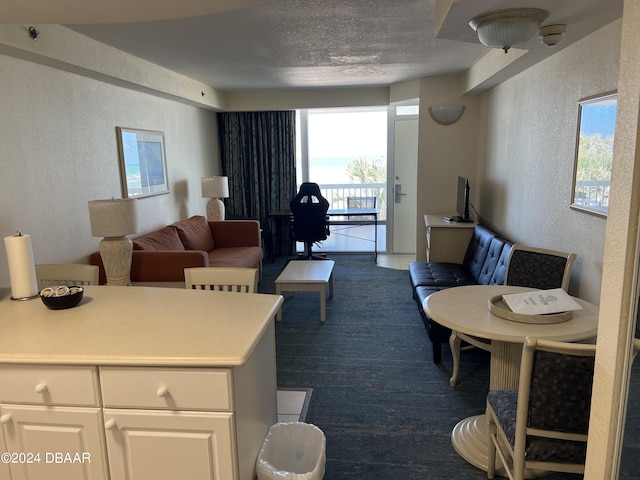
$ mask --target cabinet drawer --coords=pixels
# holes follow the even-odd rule
[[[0,403],[15,403],[49,405],[92,406],[100,406],[99,384],[95,367],[56,367],[20,365],[0,365]]]
[[[187,369],[104,367],[99,370],[104,405],[108,407],[125,408],[153,408],[179,410],[207,410],[230,411],[233,405],[230,369]]]

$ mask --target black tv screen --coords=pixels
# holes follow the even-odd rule
[[[468,222],[472,221],[470,215],[469,205],[470,199],[470,188],[468,179],[460,176],[458,177],[457,198],[457,212],[460,217],[455,220],[462,222]]]

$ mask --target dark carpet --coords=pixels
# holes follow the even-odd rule
[[[327,437],[326,479],[406,480],[415,479],[486,479],[486,473],[469,464],[455,453],[450,440],[451,430],[460,419],[483,412],[489,381],[488,353],[478,350],[464,352],[458,386],[450,388],[451,359],[448,347],[443,348],[443,364],[433,364],[431,345],[412,295],[408,272],[377,267],[371,255],[336,255],[330,257],[336,262],[334,270],[334,298],[327,301],[327,319],[325,324],[320,323],[318,294],[309,292],[285,293],[283,320],[276,325],[278,387],[287,388],[313,388],[306,421],[321,428]],[[265,262],[260,292],[275,293],[274,281],[284,267],[286,259],[278,259],[273,263]],[[552,474],[544,477],[549,480],[576,479],[580,476],[565,474]]]

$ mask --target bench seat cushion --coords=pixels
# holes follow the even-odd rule
[[[419,286],[438,287],[438,289],[457,286],[477,284],[477,282],[473,277],[469,271],[464,265],[452,263],[428,262],[412,262],[409,266],[409,270],[412,286],[415,288]]]

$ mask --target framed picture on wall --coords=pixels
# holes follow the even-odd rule
[[[617,92],[607,92],[607,93],[581,99],[579,102],[578,119],[571,208],[604,217],[608,214],[611,171],[613,155],[617,103]]]
[[[123,198],[137,198],[168,193],[169,189],[167,174],[164,140],[163,132],[130,129],[116,126],[123,193]]]

